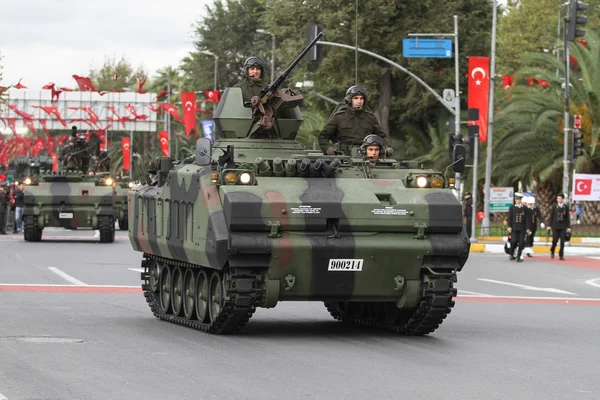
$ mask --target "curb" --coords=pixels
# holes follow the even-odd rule
[[[600,244],[600,237],[572,237],[570,240],[571,243]],[[499,241],[505,242],[507,240],[507,236],[483,236],[476,238],[480,241],[498,242]],[[546,243],[551,243],[553,237],[541,236],[536,236],[534,241]]]
[[[494,244],[472,243],[470,249],[470,253],[488,253],[505,254],[504,248],[504,244]],[[572,255],[596,255],[600,256],[600,247],[565,246],[565,253]],[[532,247],[534,254],[550,254],[550,245],[537,246],[535,245]]]

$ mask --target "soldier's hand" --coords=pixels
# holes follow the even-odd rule
[[[571,228],[567,228],[567,232],[571,233],[569,232],[571,232]]]
[[[331,148],[328,148],[326,153],[328,154],[326,155],[335,155],[336,153],[336,149],[334,147],[330,147]]]
[[[551,230],[551,227],[547,227],[546,230],[549,231]]]
[[[387,157],[391,157],[394,151],[391,147],[387,147],[385,150],[385,156]]]

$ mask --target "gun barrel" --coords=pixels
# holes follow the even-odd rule
[[[279,86],[280,86],[290,73],[308,52],[317,42],[324,34],[324,32],[319,32],[313,40],[309,44],[298,56],[288,67],[277,79],[276,81],[272,83],[269,91],[273,91],[277,90]]]

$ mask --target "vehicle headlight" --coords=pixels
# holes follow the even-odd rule
[[[104,182],[106,186],[110,186],[114,183],[113,182],[112,178],[106,178],[106,180]]]
[[[428,179],[425,176],[421,176],[417,178],[416,182],[418,187],[422,188],[426,187],[428,183]]]
[[[132,188],[134,186],[133,182],[129,182],[128,185],[129,188]]]
[[[239,179],[240,183],[243,184],[248,184],[251,182],[252,178],[249,172],[244,172],[240,174]]]
[[[431,187],[434,187],[439,188],[443,187],[444,183],[442,178],[438,177],[434,177],[431,181]]]
[[[26,178],[24,182],[26,186],[27,185],[30,185],[32,181],[31,180],[30,178]]]

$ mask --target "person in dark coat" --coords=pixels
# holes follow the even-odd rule
[[[564,255],[564,245],[567,232],[571,232],[569,213],[569,209],[564,202],[564,196],[562,193],[557,195],[557,203],[552,207],[550,219],[548,223],[547,230],[552,230],[553,240],[552,238],[551,254],[551,258],[553,258],[558,240],[560,239],[559,260],[565,260]]]
[[[530,209],[523,205],[521,202],[523,195],[520,193],[515,193],[515,204],[509,208],[508,217],[508,232],[511,236],[510,260],[515,260],[515,251],[518,247],[517,258],[516,256],[517,262],[521,262],[524,260],[522,254],[526,237],[531,231],[531,216]]]
[[[264,61],[258,57],[249,57],[245,62],[243,68],[244,71],[243,76],[243,80],[234,86],[242,89],[242,94],[244,105],[249,107],[251,98],[259,95],[264,85],[263,83],[264,69]]]
[[[365,137],[372,134],[376,134],[382,138],[384,143],[384,153],[385,157],[391,157],[393,151],[389,137],[382,128],[373,112],[366,108],[367,94],[366,88],[362,86],[352,86],[347,91],[344,99],[344,103],[335,109],[324,127],[317,138],[323,154],[329,155],[333,155],[339,152],[350,155],[346,148],[353,146],[361,146]],[[336,149],[335,144],[339,147]]]
[[[7,185],[5,181],[0,184],[0,234],[6,234],[6,216],[8,208],[8,193],[6,189]]]
[[[472,224],[473,208],[473,204],[472,195],[470,192],[466,192],[463,197],[464,203],[463,216],[465,220],[466,229],[468,237],[471,238],[472,232]]]

